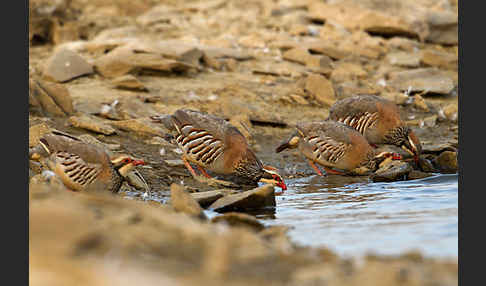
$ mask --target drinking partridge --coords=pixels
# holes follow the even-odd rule
[[[44,166],[54,172],[61,180],[67,188],[73,191],[99,191],[106,190],[112,192],[118,192],[123,182],[124,177],[138,165],[146,164],[141,160],[136,160],[125,154],[117,155],[112,158],[101,148],[91,144],[86,143],[75,137],[57,130],[45,135],[39,140],[39,144],[29,150],[29,158],[37,161],[41,161]]]
[[[363,134],[370,144],[390,144],[400,147],[414,156],[415,161],[417,161],[422,149],[420,141],[410,127],[409,127],[401,120],[398,108],[396,104],[379,96],[371,95],[358,95],[340,100],[331,105],[329,119],[342,122],[354,128]]]
[[[161,123],[169,130],[176,132],[175,141],[179,148],[183,151],[182,158],[185,165],[194,177],[198,176],[190,164],[190,162],[196,165],[203,175],[210,178],[206,170],[225,175],[232,174],[245,183],[255,184],[260,181],[274,184],[284,190],[288,189],[287,188],[282,178],[274,167],[263,165],[250,148],[245,138],[238,129],[223,119],[209,114],[187,109],[181,109],[176,111],[173,115],[159,116],[152,116],[151,118],[154,122]]]
[[[388,152],[377,153],[375,150],[359,132],[352,128],[342,123],[329,120],[317,122],[306,122],[297,124],[295,132],[286,140],[281,145],[276,148],[276,152],[278,153],[286,149],[293,149],[298,147],[300,152],[307,158],[310,165],[319,175],[323,175],[315,163],[323,166],[327,173],[336,174],[356,174],[361,175],[368,174],[374,171],[378,168],[379,163],[390,156],[393,159],[401,159],[399,154]]]

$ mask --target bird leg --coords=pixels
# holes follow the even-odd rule
[[[189,163],[185,158],[186,157],[182,157],[183,162],[186,167],[190,172],[194,178],[195,178],[199,177]]]
[[[341,172],[335,170],[329,169],[331,168],[324,167],[325,170],[327,174],[331,174],[344,175],[344,174],[345,173]]]
[[[207,173],[201,166],[197,165],[196,165],[199,171],[207,178],[213,178],[208,174]]]
[[[317,166],[315,165],[313,161],[309,160],[308,161],[309,165],[316,171],[318,175],[323,176],[324,176]]]

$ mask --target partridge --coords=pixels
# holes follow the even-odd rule
[[[250,148],[245,138],[239,130],[223,119],[209,114],[187,109],[179,109],[173,115],[159,116],[152,116],[151,118],[154,122],[161,123],[169,130],[176,133],[174,141],[183,152],[182,159],[186,167],[194,177],[198,177],[196,173],[189,163],[195,164],[201,173],[210,179],[210,174],[207,174],[206,169],[215,173],[225,175],[233,175],[242,182],[251,184],[255,184],[260,181],[274,184],[283,190],[287,189],[283,179],[278,173],[276,168],[269,166],[263,165]]]
[[[368,174],[376,170],[380,162],[389,157],[393,159],[401,159],[399,154],[388,152],[377,153],[375,150],[359,132],[352,128],[342,123],[329,120],[317,122],[306,122],[297,124],[295,132],[286,140],[275,149],[277,153],[287,149],[299,148],[299,150],[307,159],[309,164],[319,175],[323,175],[315,163],[323,166],[327,173],[336,174],[356,174],[361,175]]]
[[[112,158],[101,148],[91,144],[86,143],[75,137],[65,133],[57,131],[53,131],[40,138],[39,144],[29,150],[29,158],[36,161],[40,161],[44,166],[54,172],[61,180],[67,188],[73,191],[97,191],[106,190],[112,192],[118,192],[122,184],[124,179],[136,166],[146,164],[141,160],[136,160],[125,154],[117,155]]]
[[[401,120],[398,108],[395,103],[378,96],[370,95],[358,95],[340,100],[331,105],[329,119],[341,122],[354,128],[364,135],[370,144],[389,144],[398,146],[414,156],[415,161],[417,161],[422,149],[420,141],[410,127],[409,127]]]

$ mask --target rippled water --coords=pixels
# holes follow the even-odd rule
[[[436,175],[422,179],[389,183],[373,183],[358,177],[348,177],[331,175],[327,177],[314,176],[303,178],[285,180],[289,188],[283,195],[277,197],[277,208],[270,214],[261,214],[257,215],[266,225],[286,225],[293,228],[288,233],[294,241],[302,245],[325,246],[345,256],[354,256],[368,253],[385,254],[398,254],[411,250],[418,250],[429,257],[458,258],[458,174],[450,175]]]

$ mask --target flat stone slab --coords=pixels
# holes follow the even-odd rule
[[[126,131],[132,131],[137,133],[146,134],[158,135],[159,136],[164,133],[164,130],[156,125],[157,124],[152,123],[150,119],[144,118],[133,119],[116,121],[110,122],[113,126]]]
[[[88,130],[106,135],[111,135],[116,133],[116,130],[109,125],[104,123],[101,119],[98,119],[94,117],[85,115],[81,115],[83,116],[71,116],[69,119],[69,123],[74,127],[80,128]]]
[[[418,92],[442,94],[449,94],[454,88],[453,80],[436,68],[421,68],[410,70],[397,72],[393,72],[388,75],[390,76],[389,85],[400,91],[406,91],[410,87],[412,92]]]
[[[230,191],[227,190],[222,189],[224,190],[217,190],[201,192],[191,193],[191,196],[202,206],[200,207],[206,208],[214,202],[222,197]]]
[[[133,43],[122,46],[116,48],[107,54],[100,57],[96,60],[95,64],[98,72],[105,77],[110,78],[114,78],[128,74],[135,71],[149,70],[154,71],[177,72],[183,72],[196,67],[184,62],[167,58],[160,54],[143,52],[135,52],[141,48],[143,51],[143,46],[139,46]]]
[[[373,182],[389,182],[398,181],[402,180],[407,179],[408,174],[412,171],[412,167],[408,163],[401,161],[392,161],[392,162],[379,169],[370,177]]]
[[[241,211],[245,211],[265,208],[266,207],[276,207],[275,194],[273,185],[267,184],[267,185],[237,194],[225,196],[212,203],[208,208],[218,212]]]
[[[76,53],[68,49],[61,49],[52,55],[47,61],[43,76],[47,79],[52,80],[58,82],[65,82],[78,77],[85,75],[92,74],[94,71],[92,65],[87,62],[86,60]]]

